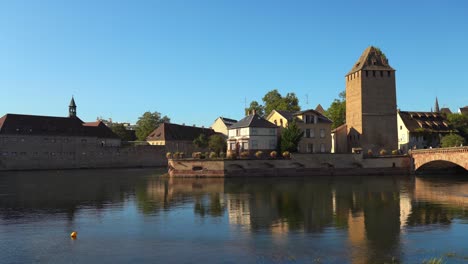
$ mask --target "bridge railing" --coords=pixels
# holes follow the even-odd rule
[[[463,147],[459,147],[441,148],[425,149],[421,149],[411,150],[408,152],[410,156],[411,155],[415,154],[434,153],[439,153],[458,152],[468,152],[468,146],[461,146]]]

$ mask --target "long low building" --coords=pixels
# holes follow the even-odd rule
[[[76,116],[76,104],[72,97],[69,108],[69,117],[63,117],[11,114],[7,114],[0,118],[0,170],[21,169],[54,169],[77,168],[115,167],[124,166],[145,166],[160,165],[158,158],[162,160],[164,148],[157,149],[143,148],[121,148],[121,139],[101,121],[85,122]],[[152,159],[145,158],[144,154]],[[153,155],[157,153],[157,158]]]

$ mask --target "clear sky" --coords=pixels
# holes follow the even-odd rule
[[[468,104],[468,1],[279,1],[235,0],[138,1],[92,0],[88,1],[6,0],[0,2],[0,116],[6,113],[67,116],[70,98],[74,94],[78,109],[78,116],[85,121],[93,121],[99,116],[117,121],[134,123],[144,111],[157,111],[169,116],[173,122],[208,126],[220,115],[236,119],[243,118],[245,101],[260,100],[266,92],[276,88],[283,94],[294,92],[298,96],[302,108],[314,108],[319,103],[326,109],[345,87],[344,75],[350,70],[366,47],[372,45],[380,47],[396,70],[398,107],[403,110],[429,111],[438,95],[440,107],[450,107],[452,111]]]

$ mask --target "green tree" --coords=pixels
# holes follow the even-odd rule
[[[299,100],[294,93],[289,93],[284,97],[282,97],[278,90],[274,89],[274,90],[268,92],[262,99],[264,103],[264,112],[265,116],[266,116],[274,110],[298,111],[300,111]]]
[[[263,116],[264,116],[264,107],[261,105],[256,101],[252,101],[249,107],[245,109],[246,115],[247,115],[253,111],[254,109],[258,115]]]
[[[264,104],[260,105],[257,101],[252,101],[249,107],[245,109],[247,114],[251,110],[256,110],[256,113],[262,116],[266,116],[272,112],[270,111],[277,110],[296,111],[300,111],[299,100],[294,93],[287,93],[285,97],[284,97],[278,92],[279,91],[275,89],[266,93],[262,100]]]
[[[455,134],[451,134],[444,136],[441,141],[442,148],[443,147],[456,147],[465,144],[465,140],[462,136]]]
[[[224,152],[225,152],[227,148],[227,144],[225,139],[223,136],[216,134],[211,136],[210,136],[208,144],[209,149],[217,153]]]
[[[339,98],[334,100],[330,106],[325,112],[325,116],[326,116],[333,121],[332,125],[332,129],[334,129],[346,123],[346,96],[345,91],[344,91],[339,94]]]
[[[466,140],[468,140],[468,115],[462,114],[448,114],[447,116],[447,120],[452,127],[457,130],[458,133]]]
[[[206,135],[204,134],[200,134],[198,137],[193,140],[193,144],[199,148],[206,148],[208,145],[208,139]]]
[[[162,117],[160,113],[159,112],[155,112],[151,113],[152,112],[147,111],[140,117],[136,124],[136,133],[137,139],[141,141],[145,140],[148,135],[155,129],[156,129],[159,124],[166,122],[170,122],[170,118],[166,116]]]
[[[131,141],[135,140],[135,139],[132,132],[126,129],[124,125],[123,124],[113,123],[110,127],[113,132],[123,141]]]
[[[281,152],[287,151],[292,152],[297,152],[298,145],[303,135],[303,131],[299,128],[294,120],[292,122],[288,123],[288,125],[282,132],[280,143],[281,148]]]

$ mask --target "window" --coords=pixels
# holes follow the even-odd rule
[[[310,132],[310,136],[311,138],[315,138],[315,129],[311,129]]]
[[[243,142],[241,148],[242,146],[242,150],[246,150],[250,148],[249,147],[248,142]]]
[[[400,126],[400,130],[402,130],[402,126]]]
[[[306,138],[310,138],[310,129],[306,129],[305,134],[305,136]]]
[[[325,130],[324,129],[320,129],[320,138],[324,138],[325,136]]]
[[[368,77],[368,71],[365,71],[366,77]]]
[[[257,128],[251,128],[251,135],[257,135],[258,133],[258,132]]]
[[[276,126],[277,124],[277,120],[275,118],[274,123]]]
[[[389,77],[391,76],[391,72],[389,71],[387,71],[388,78]]]
[[[376,76],[375,70],[371,72],[373,72],[373,77],[377,77]]]
[[[322,142],[320,146],[320,150],[323,154],[325,151],[325,146]]]
[[[241,131],[242,130],[238,129],[236,131],[236,136],[240,136],[241,135]]]
[[[383,77],[383,71],[380,71],[380,77]]]
[[[283,119],[280,119],[280,125],[283,126]]]
[[[316,116],[314,116],[314,124],[317,124],[318,122],[318,117]]]
[[[309,153],[315,152],[314,151],[314,147],[313,143],[308,143],[310,144],[307,144],[306,148],[306,152]]]
[[[275,135],[276,133],[275,134],[276,130],[276,129],[273,128],[269,130],[270,134],[271,135]]]
[[[236,148],[236,144],[235,143],[231,143],[230,146],[230,150],[235,150]]]

